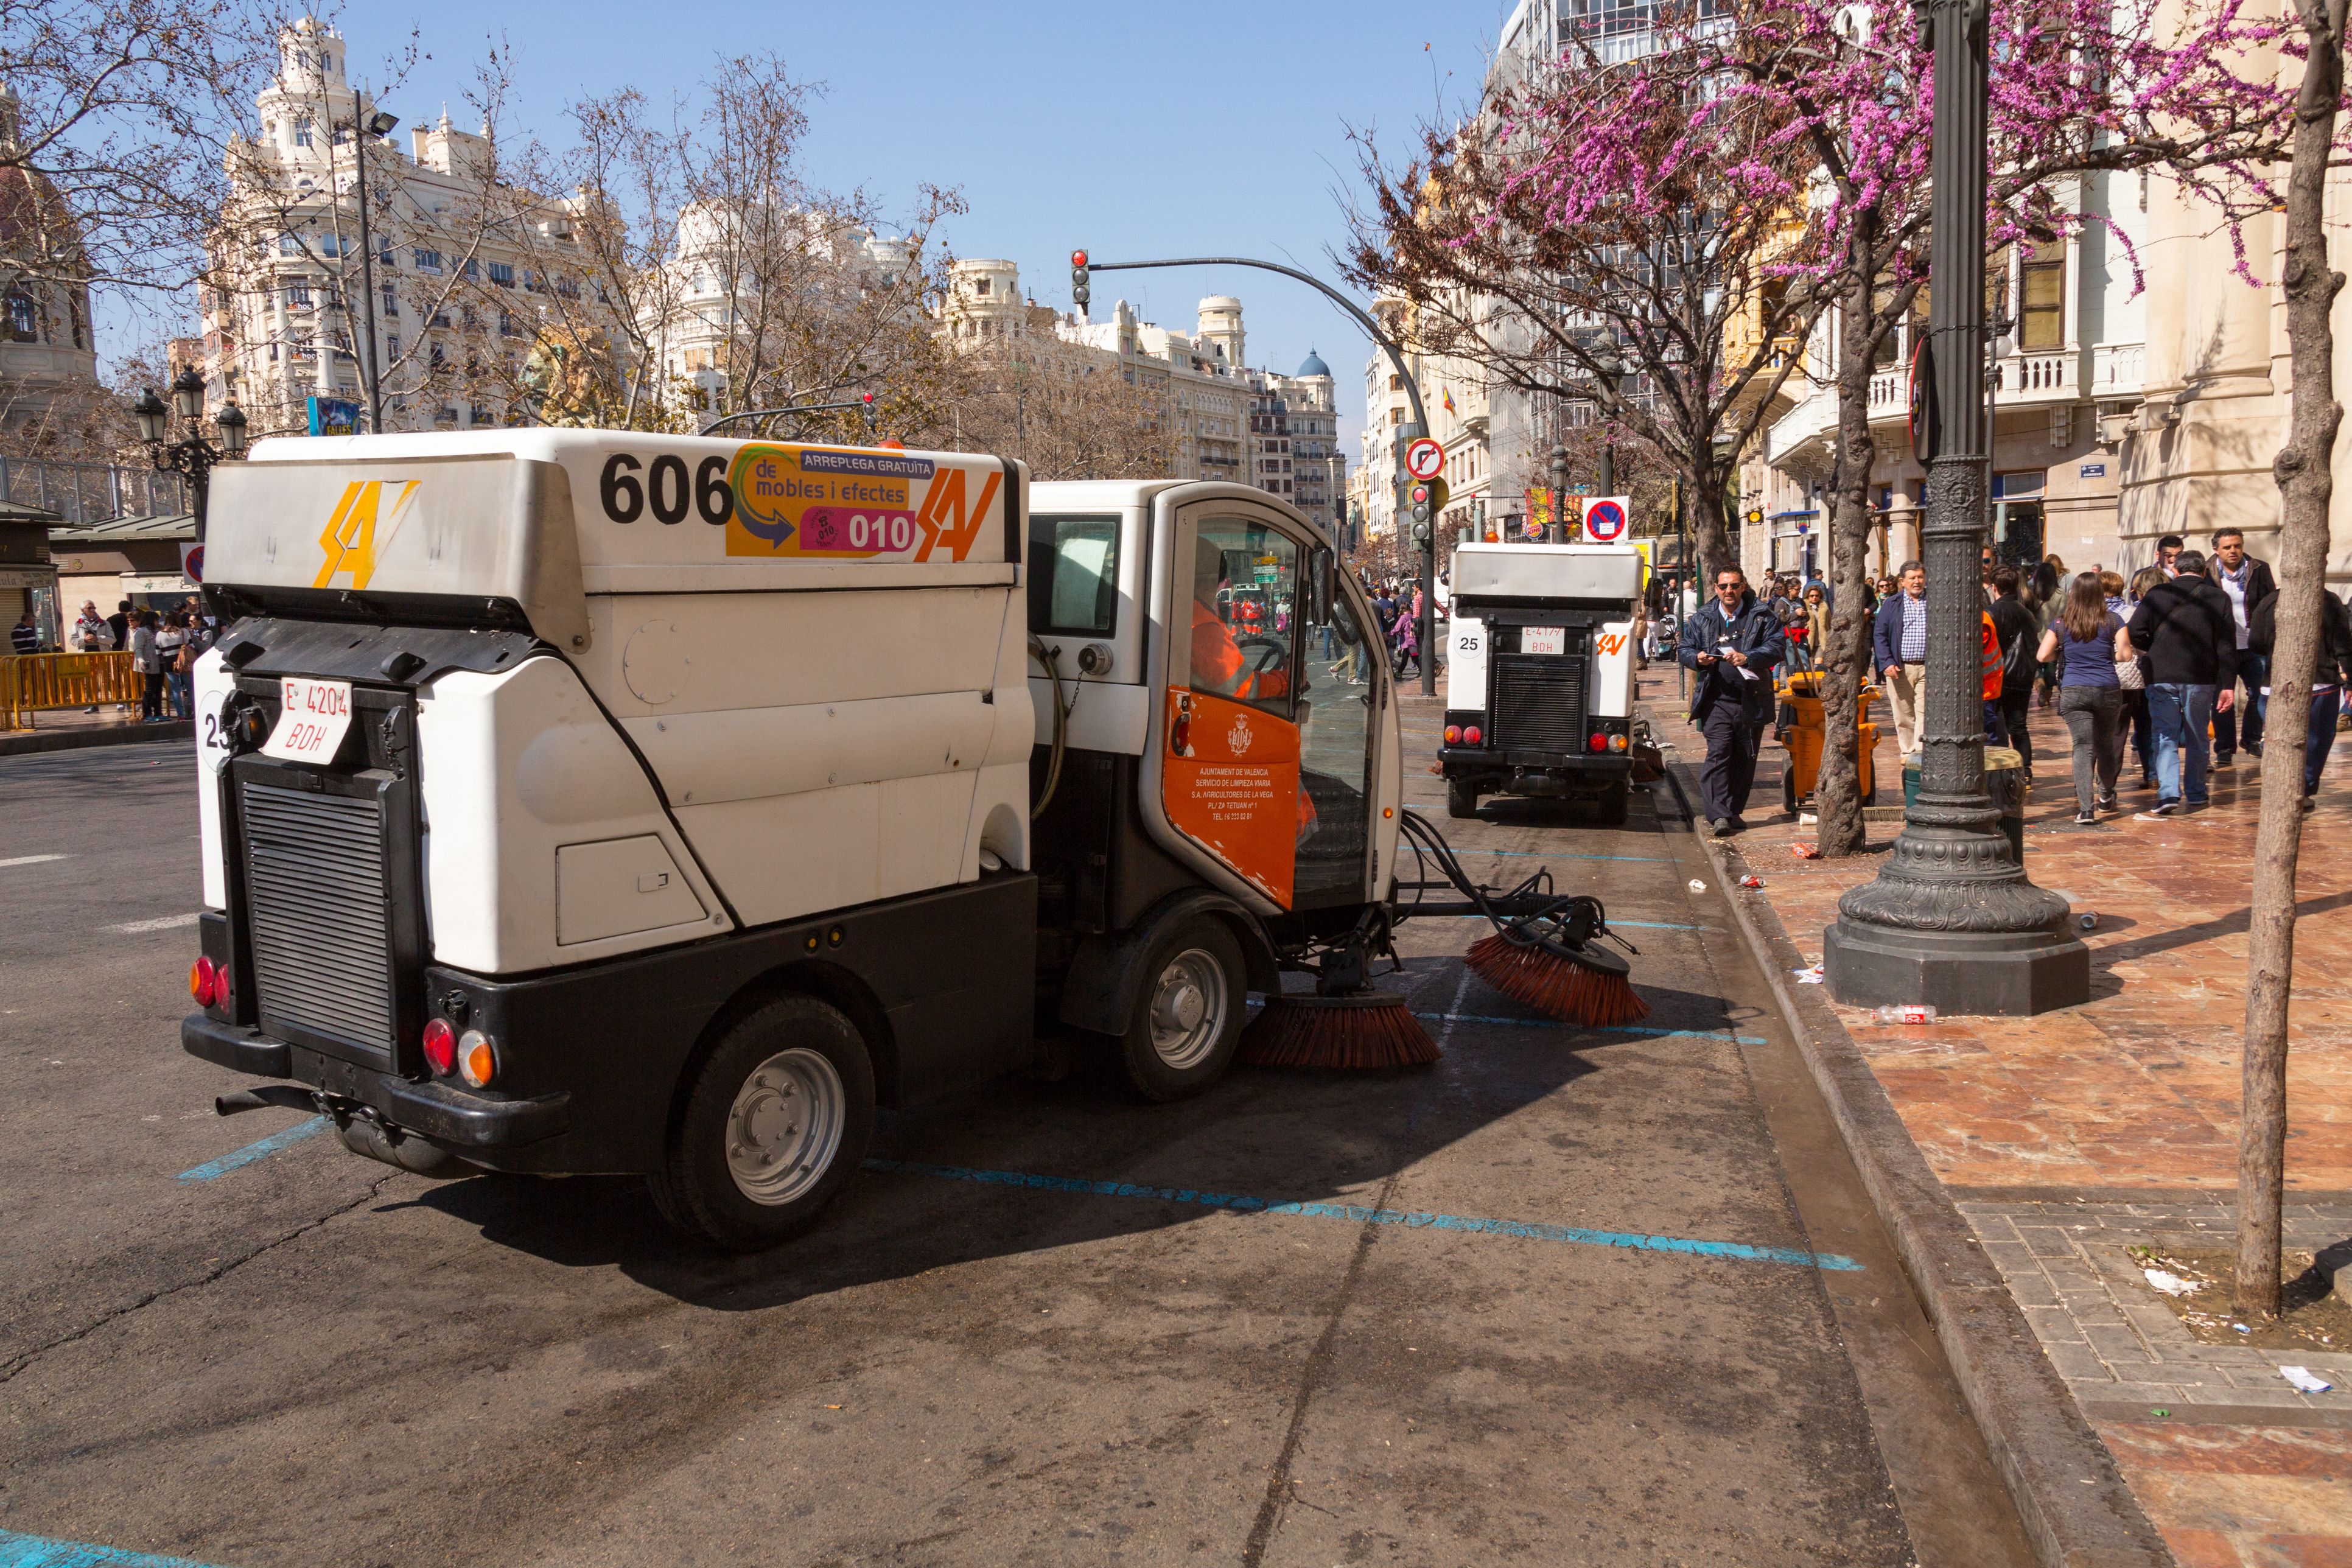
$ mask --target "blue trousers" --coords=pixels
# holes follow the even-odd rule
[[[2262,743],[2268,700],[2262,690],[2269,677],[2270,656],[2242,648],[2238,655],[2240,678],[2244,687],[2243,698],[2227,712],[2217,712],[2212,720],[2214,753],[2221,757],[2232,756],[2242,742],[2249,752],[2258,751]]]
[[[2315,795],[2320,774],[2334,745],[2342,694],[2339,689],[2331,689],[2313,692],[2310,709],[2310,729],[2306,739],[2304,784],[2305,795]]]
[[[2212,714],[2218,689],[2213,685],[2149,684],[2147,689],[2155,748],[2158,802],[2203,805],[2208,800],[2209,737],[2206,730]]]

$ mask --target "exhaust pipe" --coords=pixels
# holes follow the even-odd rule
[[[289,1085],[274,1084],[217,1097],[215,1101],[216,1115],[226,1117],[246,1111],[268,1108],[295,1109],[331,1114],[326,1096],[320,1092]]]
[[[341,1096],[286,1084],[270,1084],[215,1098],[215,1113],[223,1117],[266,1108],[301,1110],[333,1119],[341,1142],[353,1152],[422,1176],[442,1178],[470,1173],[474,1168],[462,1159],[385,1121],[373,1108]]]

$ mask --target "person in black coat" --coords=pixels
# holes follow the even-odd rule
[[[1740,812],[1752,790],[1761,732],[1770,715],[1774,694],[1774,669],[1787,646],[1775,614],[1758,601],[1738,567],[1724,566],[1715,575],[1715,598],[1691,616],[1682,631],[1679,662],[1697,674],[1688,716],[1705,737],[1707,750],[1700,778],[1703,807],[1715,834],[1721,837],[1746,827]]]
[[[2239,678],[2246,689],[2245,699],[2231,710],[2218,712],[2213,723],[2214,764],[2218,767],[2231,766],[2241,738],[2247,751],[2259,756],[2266,709],[2267,655],[2250,647],[2251,616],[2255,608],[2277,591],[2270,564],[2246,554],[2242,530],[2227,525],[2213,532],[2214,554],[2208,566],[2208,574],[2231,602],[2239,658]]]
[[[2352,616],[2335,592],[2323,589],[2321,638],[2313,675],[2304,770],[2304,805],[2306,812],[2314,806],[2319,777],[2334,743],[2347,682],[2352,682]],[[2268,658],[2273,648],[2277,595],[2274,592],[2257,605],[2249,620],[2249,647]]]
[[[2147,658],[2147,686],[2157,758],[2158,800],[2154,815],[2171,816],[2185,806],[2194,809],[2208,804],[2208,721],[2233,706],[2238,668],[2238,646],[2231,600],[2205,574],[2205,558],[2191,550],[2176,558],[2177,575],[2147,592],[2127,625],[2131,644]]]

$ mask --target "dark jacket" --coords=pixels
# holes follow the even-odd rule
[[[2276,587],[2273,572],[2268,563],[2249,556],[2245,563],[2247,568],[2245,600],[2250,629],[2252,615],[2256,606],[2275,594]],[[2222,570],[2221,563],[2216,558],[2209,561],[2208,574],[2220,588]],[[2227,590],[2222,589],[2224,598],[2228,598]]]
[[[1905,662],[1900,657],[1901,638],[1906,618],[1915,605],[1918,613],[1925,615],[1926,598],[1915,601],[1899,590],[1881,602],[1874,620],[1873,632],[1873,675]]]
[[[2343,601],[2332,591],[2323,590],[2320,655],[2313,673],[2314,685],[2352,682],[2352,617]],[[2276,596],[2275,592],[2257,604],[2249,616],[2249,650],[2268,655],[2274,647]]]
[[[1701,724],[1717,700],[1727,699],[1744,703],[1750,717],[1759,721],[1770,712],[1774,691],[1773,672],[1786,647],[1782,628],[1773,612],[1759,604],[1751,589],[1743,599],[1738,615],[1727,621],[1718,602],[1711,599],[1685,624],[1680,643],[1679,662],[1698,676],[1692,694],[1690,718]],[[1696,660],[1701,653],[1713,654],[1725,640],[1744,656],[1756,679],[1748,680],[1725,660],[1703,667]]]
[[[2147,682],[2158,685],[2232,686],[2237,678],[2237,654],[2234,618],[2229,596],[2208,577],[2179,576],[2156,586],[2144,597],[2128,624],[2131,644],[2147,657]]]
[[[2014,595],[1996,596],[1988,608],[2004,659],[2002,695],[2014,696],[2030,690],[2034,680],[2041,630],[2032,612]]]

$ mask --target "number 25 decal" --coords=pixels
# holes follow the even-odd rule
[[[684,459],[673,454],[656,458],[640,483],[641,459],[620,452],[609,457],[599,479],[599,497],[606,517],[623,525],[635,521],[649,506],[656,520],[668,526],[684,521],[691,507],[707,524],[724,525],[734,512],[734,495],[726,477],[728,459],[715,455],[701,460],[690,486]]]

